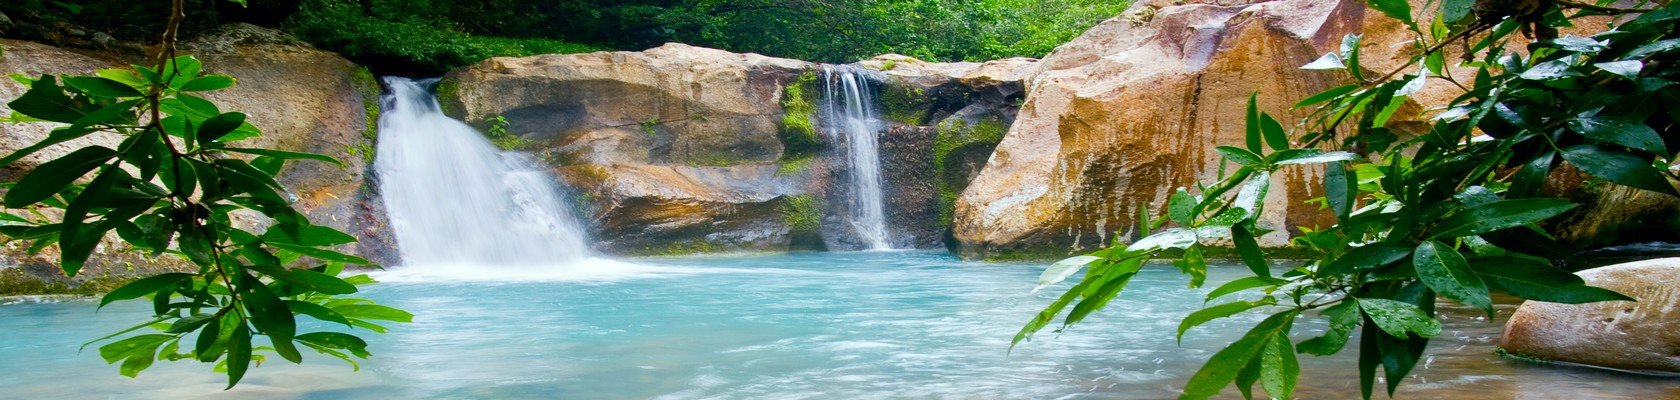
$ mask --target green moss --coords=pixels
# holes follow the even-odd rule
[[[812,157],[799,157],[801,158],[789,159],[785,158],[779,162],[778,168],[775,174],[778,176],[792,176],[800,174],[809,169]]]
[[[988,151],[996,146],[1007,132],[1009,126],[999,119],[988,117],[971,126],[960,121],[939,124],[933,148],[933,156],[938,193],[938,222],[941,227],[949,228],[954,216],[954,204],[968,183],[966,173],[961,167],[960,159],[952,157],[953,153],[965,148],[980,147]]]
[[[79,284],[61,280],[49,280],[29,275],[19,268],[9,268],[0,271],[0,296],[29,295],[98,295],[109,292],[138,278],[139,277],[95,277]]]
[[[674,256],[705,253],[715,253],[723,250],[718,247],[705,240],[687,240],[671,242],[657,247],[651,245],[635,250],[631,250],[627,252],[629,255],[640,256]]]
[[[436,85],[434,89],[434,94],[440,109],[444,114],[459,118],[464,116],[463,111],[457,106],[463,103],[459,96],[459,83],[451,79],[442,79]]]
[[[778,136],[784,148],[783,159],[797,159],[819,153],[823,146],[814,124],[818,109],[818,100],[817,79],[814,73],[806,72],[795,81],[785,87],[781,103],[784,109],[782,124]]]
[[[923,89],[905,85],[888,85],[882,90],[880,102],[884,116],[889,120],[907,125],[923,125],[932,107],[932,102]]]
[[[798,196],[785,197],[781,207],[786,225],[789,227],[791,233],[797,234],[802,233],[816,233],[820,226],[823,206],[820,200],[808,194],[796,195]]]
[[[348,146],[346,153],[353,156],[359,155],[365,163],[371,164],[374,160],[378,133],[378,122],[380,114],[380,90],[376,79],[369,69],[362,67],[358,67],[353,74],[354,84],[362,96],[365,115],[365,127],[361,134],[364,140]]]

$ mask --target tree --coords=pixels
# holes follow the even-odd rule
[[[1084,269],[1082,278],[1019,331],[1015,345],[1045,327],[1070,306],[1062,328],[1079,322],[1115,299],[1146,261],[1169,250],[1182,253],[1173,263],[1199,287],[1207,274],[1203,251],[1214,241],[1229,240],[1253,275],[1214,288],[1207,300],[1256,293],[1256,298],[1209,306],[1184,318],[1178,334],[1208,321],[1262,308],[1274,313],[1212,357],[1187,383],[1183,398],[1208,398],[1234,383],[1246,398],[1257,381],[1272,397],[1291,397],[1298,377],[1297,353],[1328,355],[1341,351],[1357,331],[1362,394],[1369,399],[1380,366],[1390,395],[1419,360],[1431,338],[1442,331],[1434,307],[1438,296],[1493,314],[1491,291],[1535,301],[1577,303],[1631,299],[1618,293],[1590,286],[1555,263],[1576,257],[1534,224],[1575,208],[1568,200],[1541,197],[1540,188],[1551,171],[1564,163],[1608,182],[1675,196],[1674,150],[1680,143],[1680,87],[1676,87],[1680,5],[1622,8],[1563,1],[1530,2],[1447,0],[1417,18],[1406,0],[1369,0],[1370,8],[1403,22],[1414,35],[1417,55],[1395,71],[1379,75],[1360,68],[1358,34],[1344,38],[1341,48],[1302,68],[1345,74],[1352,82],[1306,98],[1294,106],[1313,110],[1292,136],[1282,123],[1248,103],[1246,144],[1217,148],[1237,169],[1214,182],[1170,195],[1164,215],[1139,217],[1147,237],[1058,262],[1043,273],[1040,288],[1059,282]],[[1255,238],[1268,230],[1256,222],[1273,171],[1309,165],[1324,168],[1324,206],[1338,217],[1334,225],[1293,235],[1291,245],[1313,255],[1275,276]],[[1461,87],[1465,93],[1432,119],[1425,134],[1404,138],[1388,127],[1405,101],[1432,79]],[[1598,15],[1623,16],[1610,30],[1588,37],[1558,36],[1558,30],[1581,18]],[[1288,339],[1293,323],[1311,310],[1328,323],[1326,335],[1297,343]],[[1474,70],[1473,79],[1463,83],[1448,72],[1449,61]],[[1462,60],[1446,54],[1455,47],[1464,49]]]
[[[157,360],[199,360],[225,368],[230,388],[268,351],[294,363],[302,361],[299,345],[349,362],[369,356],[365,342],[355,335],[330,331],[299,333],[297,315],[379,332],[386,329],[372,321],[410,321],[410,313],[345,296],[374,281],[365,275],[343,277],[346,265],[376,266],[364,259],[329,249],[356,239],[332,228],[313,224],[293,207],[275,177],[288,160],[340,163],[328,156],[238,146],[237,141],[261,134],[240,112],[226,112],[193,93],[225,89],[236,84],[232,77],[202,73],[203,65],[191,55],[177,55],[174,44],[183,15],[183,0],[174,0],[155,65],[100,70],[89,76],[12,77],[30,88],[7,105],[15,111],[8,123],[62,123],[43,140],[0,159],[0,165],[9,165],[42,149],[93,134],[119,135],[123,141],[115,149],[92,144],[38,165],[5,187],[4,206],[29,211],[28,216],[0,213],[0,235],[30,242],[33,253],[57,244],[64,274],[74,277],[102,239],[112,234],[150,256],[180,257],[199,267],[196,272],[167,273],[138,279],[104,295],[99,305],[149,296],[156,318],[90,343],[123,337],[98,349],[107,363],[121,362],[120,373],[133,377]],[[263,220],[243,223],[235,214],[244,211],[260,214]],[[255,336],[266,336],[271,344],[259,347]],[[58,210],[60,218],[50,218],[41,210]],[[148,328],[156,333],[128,335]],[[265,225],[260,234],[251,227]]]

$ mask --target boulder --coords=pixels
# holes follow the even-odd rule
[[[1366,19],[1385,18],[1356,1],[1287,0],[1234,5],[1205,4],[1171,5],[1138,4],[1129,15],[1105,21],[1052,53],[1041,62],[1020,115],[979,174],[957,202],[954,233],[961,254],[972,257],[1060,254],[1103,245],[1115,235],[1129,235],[1140,207],[1157,213],[1172,190],[1216,179],[1222,162],[1214,147],[1243,142],[1245,100],[1257,91],[1260,108],[1283,119],[1301,116],[1287,109],[1293,102],[1339,83],[1336,76],[1297,68],[1339,45],[1343,35],[1360,29]],[[1293,169],[1273,176],[1274,189],[1265,200],[1268,213],[1261,223],[1273,227],[1328,225],[1333,219],[1302,200],[1319,196],[1319,171]],[[1285,231],[1263,236],[1262,244],[1274,247],[1285,244]]]
[[[296,207],[317,223],[354,233],[363,241],[341,249],[381,262],[393,261],[383,215],[365,176],[373,147],[373,119],[376,115],[378,90],[367,71],[332,53],[312,49],[271,30],[246,25],[228,27],[180,46],[183,53],[192,53],[205,62],[207,71],[234,76],[240,84],[229,90],[204,94],[223,109],[246,112],[250,122],[263,131],[263,136],[245,141],[242,145],[327,154],[345,162],[345,167],[309,161],[291,161],[278,179],[293,192]],[[0,59],[0,73],[45,74],[86,74],[98,69],[118,67],[145,59],[142,55],[118,53],[86,53],[29,42],[0,39],[6,53]],[[107,238],[75,280],[130,277],[189,267],[174,256],[149,259],[135,253],[113,238]],[[22,267],[29,277],[61,282],[68,281],[57,269],[56,247],[31,256],[15,241],[0,251],[0,267]],[[77,140],[53,146],[0,170],[0,179],[16,181],[24,170],[87,145],[116,146],[122,139],[113,133],[97,133]],[[0,152],[7,153],[41,140],[55,125],[46,123],[0,124]],[[0,83],[0,98],[10,99],[22,94],[25,87],[9,80]],[[0,104],[0,113],[9,114],[10,110]]]
[[[347,231],[361,240],[342,249],[383,265],[398,262],[381,200],[370,176],[377,134],[380,88],[369,71],[336,54],[316,49],[281,32],[244,23],[226,25],[181,45],[184,50],[193,53],[204,62],[207,72],[234,76],[239,84],[230,89],[205,93],[203,97],[218,104],[223,109],[244,111],[249,121],[263,131],[262,136],[241,142],[246,146],[323,154],[342,161],[343,166],[304,160],[288,162],[277,179],[295,196],[294,207],[308,215],[312,222]]]
[[[1663,258],[1614,265],[1578,272],[1587,284],[1612,290],[1634,298],[1637,302],[1623,301],[1603,302],[1575,305],[1529,301],[1522,304],[1507,323],[1500,339],[1500,348],[1511,354],[1543,360],[1581,364],[1623,370],[1680,373],[1680,302],[1680,258]]]

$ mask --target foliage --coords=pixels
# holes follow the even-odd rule
[[[408,12],[414,4],[389,4],[389,12],[369,13],[355,4],[320,0],[306,2],[303,8],[287,21],[287,27],[301,39],[389,73],[436,74],[498,56],[524,56],[538,54],[573,53],[600,50],[593,46],[546,38],[491,36],[483,33],[477,34],[457,26],[446,19]],[[451,18],[482,18],[474,11],[462,11]],[[472,2],[438,2],[456,4],[468,4]]]
[[[1677,141],[1675,121],[1680,117],[1680,87],[1675,86],[1680,4],[1648,9],[1622,9],[1567,2],[1545,2],[1536,10],[1500,10],[1469,0],[1446,0],[1417,20],[1405,0],[1370,0],[1371,8],[1405,22],[1416,36],[1412,62],[1384,76],[1360,68],[1359,35],[1348,35],[1340,50],[1303,67],[1345,74],[1354,81],[1310,97],[1295,106],[1313,109],[1294,141],[1282,124],[1249,102],[1245,145],[1217,148],[1237,169],[1193,192],[1182,189],[1170,196],[1164,216],[1139,215],[1144,238],[1059,262],[1044,271],[1039,288],[1055,284],[1084,269],[1086,274],[1018,333],[1016,344],[1043,328],[1069,307],[1062,328],[1080,321],[1114,300],[1149,258],[1170,249],[1183,254],[1172,264],[1190,276],[1193,288],[1207,277],[1203,250],[1214,241],[1229,240],[1253,275],[1214,289],[1208,301],[1251,292],[1251,299],[1210,306],[1185,318],[1179,334],[1207,321],[1261,308],[1274,314],[1216,354],[1187,383],[1183,398],[1208,398],[1234,383],[1246,398],[1257,381],[1272,397],[1291,398],[1299,372],[1295,354],[1333,355],[1348,345],[1357,331],[1361,388],[1369,399],[1380,365],[1390,394],[1417,363],[1432,337],[1441,333],[1434,307],[1437,296],[1492,313],[1491,291],[1536,301],[1573,303],[1629,299],[1621,294],[1588,285],[1553,262],[1575,257],[1534,224],[1572,209],[1568,200],[1538,197],[1548,172],[1564,163],[1610,182],[1674,196],[1672,164]],[[1292,235],[1291,245],[1313,256],[1276,275],[1255,240],[1269,230],[1257,222],[1274,171],[1308,166],[1325,168],[1323,205],[1338,218],[1335,225]],[[1429,83],[1444,83],[1464,90],[1419,136],[1404,137],[1389,128],[1405,100]],[[1592,38],[1555,35],[1576,18],[1600,14],[1637,15]],[[1313,309],[1330,327],[1324,335],[1293,344],[1288,336],[1295,320]],[[1459,82],[1451,73],[1445,47],[1463,44],[1462,68],[1474,71],[1470,82]]]
[[[196,93],[225,89],[236,84],[233,77],[200,73],[205,68],[194,56],[174,56],[173,35],[178,18],[172,18],[157,65],[99,70],[91,75],[12,76],[30,89],[7,104],[14,112],[7,121],[62,124],[39,142],[0,159],[0,165],[10,165],[45,148],[92,135],[108,135],[122,138],[116,149],[91,144],[35,166],[7,189],[3,199],[6,208],[28,210],[24,215],[0,214],[0,235],[30,243],[29,252],[40,252],[56,244],[64,274],[74,277],[109,233],[151,256],[182,257],[198,267],[196,271],[159,274],[130,282],[105,294],[100,304],[149,297],[156,318],[88,344],[148,329],[158,332],[124,337],[98,348],[107,363],[120,363],[120,373],[133,377],[157,360],[195,360],[217,364],[216,369],[226,371],[231,389],[268,351],[294,363],[302,361],[299,345],[349,362],[369,356],[362,338],[333,331],[299,333],[297,315],[382,333],[386,329],[372,321],[408,322],[410,314],[363,299],[343,297],[374,281],[364,275],[341,277],[347,265],[374,266],[367,260],[330,249],[356,240],[351,235],[313,223],[291,206],[291,197],[274,178],[288,160],[340,163],[323,155],[238,146],[238,141],[260,135],[241,112],[225,112]],[[255,336],[267,336],[269,346],[257,346]],[[61,213],[59,218],[47,218],[48,209]],[[178,0],[173,15],[182,15]],[[250,226],[267,226],[256,233]]]
[[[511,124],[506,118],[500,115],[496,115],[486,119],[487,126],[486,135],[489,141],[502,150],[513,150],[521,148],[528,145],[528,141],[509,130]]]
[[[805,158],[815,155],[822,150],[824,146],[817,132],[814,120],[817,114],[817,91],[815,74],[807,71],[796,80],[786,85],[781,102],[783,109],[782,123],[778,133],[778,137],[783,146],[783,160],[791,160]]]

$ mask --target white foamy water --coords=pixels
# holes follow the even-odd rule
[[[559,189],[550,175],[536,167],[527,154],[500,151],[472,127],[443,114],[427,87],[435,82],[386,77],[391,93],[383,98],[383,112],[379,121],[378,157],[375,163],[381,190],[403,262],[396,276],[403,274],[460,277],[482,274],[554,274],[557,267],[578,264],[590,257],[585,234],[559,196]]]
[[[825,66],[823,70],[825,119],[824,130],[830,139],[844,142],[851,185],[851,211],[847,218],[847,222],[868,250],[888,250],[892,248],[885,220],[884,194],[882,186],[878,137],[883,125],[876,112],[874,103],[866,79],[850,66]]]

